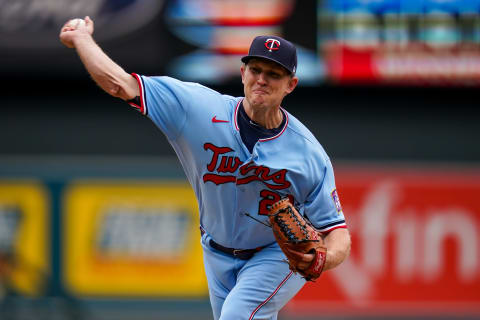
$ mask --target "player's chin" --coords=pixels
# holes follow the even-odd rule
[[[255,103],[253,104],[260,105],[265,104],[268,100],[268,95],[264,93],[256,93],[256,92],[252,94],[251,101]]]
[[[252,105],[256,107],[257,109],[259,108],[263,108],[267,106],[268,106],[268,102],[266,100],[262,99],[253,99],[252,101]]]

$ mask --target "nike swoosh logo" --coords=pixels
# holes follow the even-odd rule
[[[212,122],[215,123],[227,123],[230,121],[224,120],[220,120],[216,118],[216,117],[215,115],[212,119]]]

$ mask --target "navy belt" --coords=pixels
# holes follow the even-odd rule
[[[217,243],[212,239],[210,239],[209,244],[211,247],[217,250],[227,254],[243,260],[247,260],[249,259],[256,253],[263,249],[263,247],[259,247],[254,249],[237,249],[225,247]],[[200,229],[202,236],[205,232],[201,226]]]

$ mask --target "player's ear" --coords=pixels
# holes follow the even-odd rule
[[[244,83],[244,78],[246,66],[247,65],[243,63],[241,66],[240,71],[241,71],[242,83]]]
[[[291,76],[289,80],[286,91],[287,94],[291,93],[296,87],[298,83],[299,80],[298,77],[294,76]]]

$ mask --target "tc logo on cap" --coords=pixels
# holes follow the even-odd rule
[[[276,39],[275,39],[270,38],[265,41],[265,46],[271,53],[272,51],[273,50],[278,50],[280,45],[280,41]]]

